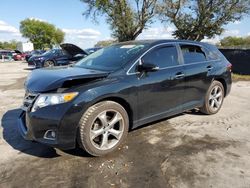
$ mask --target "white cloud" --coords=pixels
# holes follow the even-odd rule
[[[242,21],[236,21],[232,23],[235,24],[237,25],[242,23],[240,22]]]
[[[234,30],[226,30],[220,35],[221,36],[217,35],[213,38],[210,39],[206,38],[201,41],[204,42],[205,42],[213,44],[219,43],[221,39],[222,39],[229,36],[233,36],[240,37],[241,35],[240,36],[240,31],[236,29]]]
[[[18,34],[19,32],[19,30],[15,28],[15,27],[10,25],[5,22],[0,20],[0,33],[11,34]]]
[[[215,36],[215,37],[210,39],[206,38],[201,41],[204,42],[212,44],[216,44],[219,43],[220,39],[220,37],[219,36]]]
[[[9,24],[4,21],[0,20],[0,41],[8,41],[12,40],[23,41],[27,41],[23,38],[22,38],[21,34],[17,28]]]
[[[144,30],[139,36],[138,39],[172,39],[174,38],[172,34],[175,29],[173,27],[169,26],[170,27],[155,27]]]
[[[90,28],[80,29],[66,29],[66,28],[62,30],[64,31],[66,35],[65,36],[65,42],[73,43],[74,44],[80,46],[78,47],[87,48],[92,47],[96,44],[98,40],[101,40],[101,32],[98,31]]]
[[[90,38],[89,39],[97,38],[102,34],[98,31],[93,29],[88,28],[86,29],[63,29],[63,31],[67,34],[65,35],[70,35],[75,37],[78,38],[82,38],[86,39]]]
[[[239,36],[240,35],[240,31],[236,29],[234,30],[225,30],[222,34],[222,36]]]
[[[49,22],[46,20],[34,17],[30,17],[27,19],[40,21],[45,22]]]

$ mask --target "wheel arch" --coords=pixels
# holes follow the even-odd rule
[[[115,102],[119,104],[127,111],[129,119],[129,130],[133,129],[132,128],[133,122],[133,111],[130,104],[124,99],[120,97],[113,96],[109,97],[103,98],[95,102],[94,104],[104,101],[111,101]]]
[[[44,63],[48,61],[52,61],[54,64],[55,66],[56,64],[56,60],[54,59],[47,58],[49,59],[44,60]]]
[[[213,80],[218,81],[223,85],[224,91],[224,98],[226,96],[227,90],[227,86],[226,81],[222,78],[216,78]]]

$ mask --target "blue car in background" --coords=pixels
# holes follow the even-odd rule
[[[27,63],[30,57],[40,55],[46,52],[46,50],[34,50],[30,52],[25,56],[25,59]]]
[[[61,49],[53,49],[44,53],[43,54],[30,57],[28,61],[28,65],[36,68],[49,67],[55,66],[66,65],[70,64],[87,56],[88,54],[87,52],[75,45],[67,43],[65,43],[60,45]]]

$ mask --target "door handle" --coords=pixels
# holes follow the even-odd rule
[[[208,67],[207,65],[207,70],[210,71],[214,68],[210,65]]]
[[[184,77],[186,75],[184,73],[180,72],[178,73],[176,73],[175,78],[176,79],[180,79]]]

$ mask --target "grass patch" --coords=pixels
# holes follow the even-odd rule
[[[232,80],[235,81],[250,81],[250,75],[242,75],[233,73],[232,76]]]

